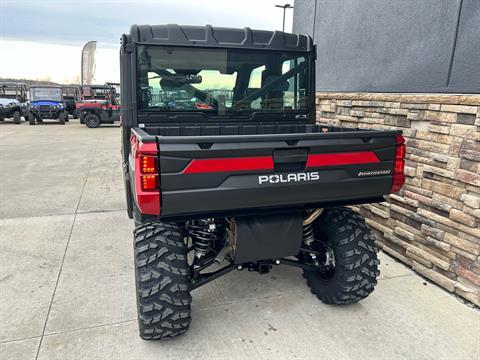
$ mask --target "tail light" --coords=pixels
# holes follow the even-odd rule
[[[156,143],[145,143],[139,142],[136,136],[132,135],[131,140],[131,147],[135,163],[135,187],[137,204],[142,214],[159,215],[160,213],[160,202],[159,179],[157,147]]]
[[[396,143],[394,165],[393,180],[391,188],[390,193],[394,193],[399,191],[405,183],[405,177],[404,172],[406,148],[405,141],[404,137],[400,135],[396,135]]]
[[[157,190],[157,184],[158,186],[157,179],[157,175],[143,175],[141,176],[142,180],[142,184],[141,182],[143,192],[144,191],[152,191]]]
[[[156,165],[157,158],[152,156],[148,156],[140,155],[141,168],[141,172],[144,174],[153,174],[157,173],[157,163]]]

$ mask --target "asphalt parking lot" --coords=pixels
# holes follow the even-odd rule
[[[280,266],[267,275],[245,272],[233,272],[193,292],[192,325],[188,333],[172,340],[161,342],[144,342],[137,334],[131,234],[133,223],[126,217],[120,157],[120,128],[110,126],[91,130],[72,119],[69,124],[62,126],[55,123],[34,126],[0,123],[0,312],[2,325],[0,329],[0,359],[275,359],[478,359],[480,355],[480,311],[471,308],[386,255],[381,253],[381,276],[375,292],[361,303],[343,307],[324,305],[311,294],[297,269]]]

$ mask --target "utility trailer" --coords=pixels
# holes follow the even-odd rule
[[[364,299],[374,290],[378,273],[378,261],[373,236],[364,219],[346,206],[382,202],[386,194],[398,192],[404,183],[405,142],[400,130],[383,131],[336,127],[315,122],[315,47],[310,37],[280,32],[200,26],[158,25],[134,25],[128,35],[123,35],[120,54],[122,107],[122,153],[128,216],[134,220],[134,254],[139,328],[141,338],[149,340],[171,337],[187,332],[191,319],[191,291],[234,270],[246,269],[264,274],[281,264],[302,268],[307,284],[319,299],[328,304],[348,304]],[[187,106],[170,98],[185,93],[205,106]],[[169,101],[158,101],[158,94],[170,93]]]
[[[22,115],[26,120],[28,112],[27,107],[27,88],[24,83],[0,82],[0,121],[3,121],[8,118],[12,118],[15,124],[20,124]]]

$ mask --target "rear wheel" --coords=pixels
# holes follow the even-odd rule
[[[21,115],[19,111],[15,111],[14,113],[13,111],[13,120],[15,124],[20,124],[21,122]]]
[[[322,302],[329,304],[346,304],[353,303],[365,298],[372,293],[377,282],[376,278],[379,274],[377,266],[379,264],[372,234],[364,219],[352,210],[345,208],[331,208],[324,211],[321,216],[313,224],[314,241],[311,246],[313,250],[325,254],[325,267],[320,271],[305,270],[304,275],[311,290]]]
[[[141,338],[147,340],[154,340],[177,336],[187,331],[191,321],[191,298],[189,290],[189,267],[187,259],[187,245],[184,239],[184,230],[174,223],[157,222],[139,226],[134,231],[135,272],[136,283],[139,330]]]
[[[89,114],[85,116],[84,121],[85,125],[90,128],[95,128],[99,127],[101,122],[99,117],[95,114]]]

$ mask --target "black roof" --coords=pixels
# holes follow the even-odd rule
[[[61,85],[45,84],[47,85],[37,84],[33,84],[29,87],[30,89],[35,88],[62,88],[62,86]]]
[[[133,25],[130,30],[130,35],[126,37],[123,41],[132,42],[139,44],[172,45],[185,46],[195,46],[216,47],[262,49],[277,50],[300,51],[312,51],[313,42],[310,37],[306,35],[300,35],[277,31],[254,30],[247,27],[242,29],[236,28],[214,27],[210,25],[202,26],[192,26],[172,24],[166,25]]]
[[[78,86],[81,88],[88,88],[97,89],[101,89],[106,87],[105,84],[83,84]]]
[[[22,86],[26,86],[25,83],[19,82],[18,82],[4,81],[6,82],[0,81],[0,86],[5,87],[13,87]]]

